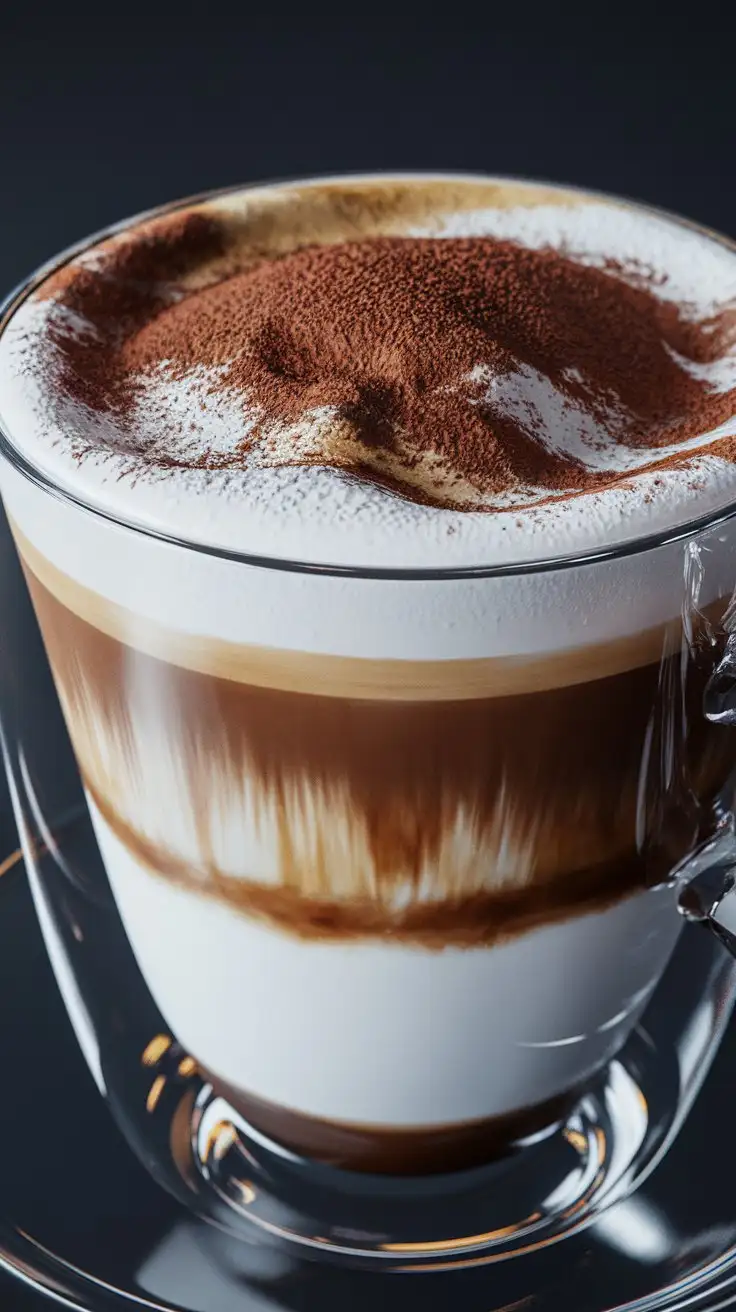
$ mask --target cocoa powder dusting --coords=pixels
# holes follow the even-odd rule
[[[130,403],[130,383],[119,349],[162,308],[176,300],[181,279],[192,269],[222,254],[225,245],[222,225],[201,213],[187,212],[137,228],[131,241],[126,233],[106,254],[101,263],[73,264],[64,266],[41,286],[40,300],[57,300],[64,313],[52,316],[48,335],[54,358],[55,384],[68,399],[96,412],[124,414]]]
[[[333,465],[386,484],[417,500],[481,508],[474,498],[530,486],[568,495],[599,488],[626,476],[620,469],[603,468],[595,453],[614,443],[652,451],[652,464],[676,463],[686,452],[657,461],[657,449],[709,431],[734,413],[736,392],[717,392],[686,366],[713,363],[735,347],[736,323],[733,313],[695,324],[680,307],[657,296],[656,280],[630,276],[610,262],[603,268],[588,267],[553,249],[531,249],[499,239],[379,237],[327,245],[311,245],[275,258],[263,259],[199,290],[175,289],[187,271],[222,253],[226,237],[214,219],[189,213],[108,254],[103,269],[87,269],[50,290],[76,317],[73,331],[57,316],[53,342],[61,367],[57,384],[69,399],[116,416],[123,448],[143,454],[162,467],[183,463],[214,468],[293,464]],[[213,403],[223,388],[242,397],[243,426],[226,452],[203,446],[194,459],[166,453],[165,432],[154,457],[137,446],[135,415],[144,378],[162,375],[175,380],[209,368]],[[324,423],[305,440],[303,422],[321,411]],[[584,427],[584,447],[566,440],[569,426]]]

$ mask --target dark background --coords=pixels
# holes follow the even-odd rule
[[[171,198],[238,181],[333,171],[402,168],[476,169],[542,177],[615,191],[670,208],[736,236],[736,102],[733,48],[726,7],[689,5],[681,20],[665,5],[657,15],[645,5],[463,6],[446,0],[440,9],[408,5],[327,7],[189,5],[29,6],[13,11],[0,2],[0,288],[8,289],[53,252],[107,223]],[[3,853],[16,845],[9,808],[0,792],[0,842]],[[0,1309],[37,1306],[18,1290],[0,1283]]]
[[[10,284],[43,258],[100,226],[146,207],[211,186],[291,174],[400,167],[477,169],[539,176],[622,192],[678,210],[727,231],[735,226],[734,49],[726,6],[709,5],[660,6],[659,18],[645,4],[529,4],[529,0],[467,5],[451,0],[423,4],[317,6],[283,3],[169,5],[133,2],[112,5],[0,6],[2,212],[0,216],[0,284]]]

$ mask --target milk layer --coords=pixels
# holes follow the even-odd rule
[[[317,943],[300,941],[154,876],[137,863],[91,804],[94,827],[125,927],[153,997],[179,1040],[216,1077],[265,1100],[324,1119],[389,1128],[433,1126],[495,1116],[539,1103],[574,1086],[618,1049],[651,995],[681,930],[669,889],[643,893],[608,910],[531,932],[505,945],[484,949],[445,948],[439,951],[382,942]]]

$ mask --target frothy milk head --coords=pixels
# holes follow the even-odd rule
[[[676,526],[729,503],[736,491],[736,251],[714,237],[631,205],[558,189],[474,178],[381,177],[247,189],[135,222],[69,260],[16,308],[0,337],[0,417],[12,441],[53,480],[111,514],[190,540],[259,554],[354,566],[487,565],[594,548]]]

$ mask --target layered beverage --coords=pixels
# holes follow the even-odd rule
[[[725,241],[640,208],[578,192],[481,178],[408,176],[334,180],[233,191],[130,222],[49,270],[10,312],[0,337],[0,416],[11,450],[0,478],[115,898],[140,968],[168,1025],[210,1078],[265,1135],[302,1154],[356,1169],[415,1173],[472,1165],[554,1122],[570,1096],[621,1046],[658,982],[679,932],[667,875],[708,834],[736,755],[731,729],[705,719],[702,698],[723,644],[723,617],[734,581],[734,545],[727,530],[711,533],[705,550],[682,546],[675,531],[730,504],[736,491],[736,254]]]

